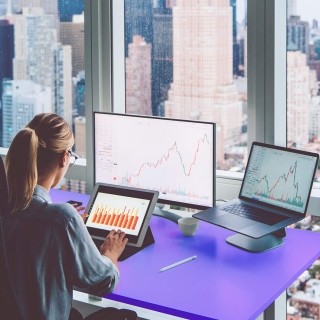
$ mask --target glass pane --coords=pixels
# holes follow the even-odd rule
[[[8,147],[14,135],[32,119],[35,114],[43,112],[53,112],[62,116],[74,129],[76,136],[76,150],[79,155],[85,156],[85,148],[83,136],[85,135],[84,100],[84,88],[85,84],[84,69],[84,0],[69,1],[65,0],[22,0],[18,1],[0,1],[0,101],[1,105],[0,114],[0,146]]]
[[[318,25],[320,5],[319,0],[288,0],[287,3],[287,145],[291,147],[319,153],[320,149],[320,94],[319,90],[320,70],[320,30]],[[312,266],[301,275],[298,278],[287,290],[287,320],[313,319],[320,319],[320,260],[318,259]],[[307,216],[305,219],[297,223],[294,227],[319,232],[320,228],[320,217],[315,217]],[[316,181],[320,181],[320,171],[318,170],[316,174]],[[313,184],[317,189],[320,184]]]
[[[305,150],[320,153],[320,94],[319,90],[320,70],[320,30],[318,24],[319,15],[317,9],[320,9],[320,2],[316,0],[288,0],[287,21],[287,146]],[[318,170],[316,174],[316,181],[320,181],[320,171]]]
[[[247,96],[246,47],[247,41],[246,0],[143,0],[125,0],[126,109],[126,113],[161,116],[213,122],[217,123],[217,169],[243,171],[245,166],[247,147]]]

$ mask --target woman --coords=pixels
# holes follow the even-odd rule
[[[119,280],[119,272],[117,266],[117,261],[127,242],[124,232],[111,231],[101,247],[99,252],[89,235],[81,217],[75,208],[68,203],[58,204],[52,203],[49,192],[64,176],[70,164],[75,161],[74,154],[71,150],[74,143],[72,131],[66,122],[59,115],[44,113],[36,116],[26,127],[17,134],[13,140],[6,157],[6,166],[9,194],[9,213],[3,221],[3,229],[9,275],[17,306],[24,319],[68,319],[71,308],[73,286],[87,288],[89,292],[99,295],[112,291]],[[4,314],[1,306],[0,314]],[[6,310],[9,316],[10,310]]]

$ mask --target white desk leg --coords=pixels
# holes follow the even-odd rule
[[[264,315],[262,319],[267,320],[285,320],[287,316],[286,303],[287,303],[286,298],[286,291],[280,295],[264,312],[263,315]],[[260,320],[260,316],[258,319]]]

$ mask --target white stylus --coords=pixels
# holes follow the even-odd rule
[[[195,256],[190,257],[185,259],[172,264],[167,266],[160,269],[159,272],[162,272],[177,266],[187,262],[190,261],[191,261],[197,258],[196,254]]]

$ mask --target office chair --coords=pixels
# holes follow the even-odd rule
[[[7,317],[6,313],[10,311],[10,319],[15,320],[19,320],[24,319],[20,309],[13,287],[8,269],[6,252],[4,239],[3,224],[3,218],[8,212],[9,199],[8,196],[8,189],[6,173],[4,163],[2,158],[0,155],[0,221],[0,277],[2,285],[0,287],[0,301],[6,306],[5,311],[0,311],[2,316]]]
[[[4,163],[3,160],[3,159],[0,155],[0,196],[1,194],[0,201],[0,215],[4,215],[7,213],[8,207],[8,190],[7,181]]]

